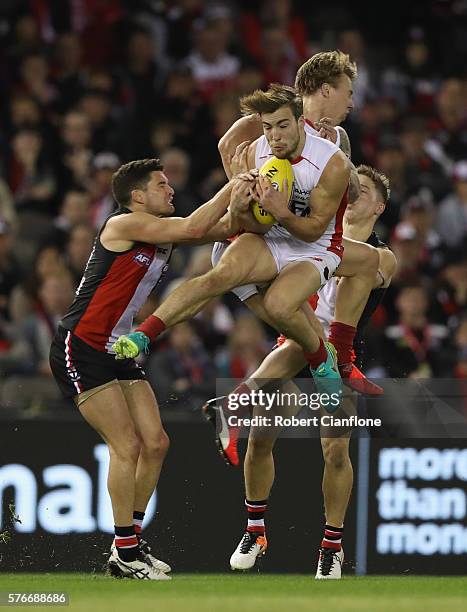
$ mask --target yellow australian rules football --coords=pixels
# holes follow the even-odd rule
[[[284,179],[287,179],[288,191],[288,201],[290,201],[292,195],[294,175],[291,163],[288,159],[280,159],[276,157],[270,157],[259,170],[259,174],[268,177],[275,189],[282,192]],[[259,202],[253,202],[251,206],[254,217],[260,224],[272,224],[276,222],[275,218],[271,214],[264,210]]]

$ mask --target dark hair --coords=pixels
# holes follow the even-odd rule
[[[257,90],[251,94],[244,96],[240,99],[240,107],[243,115],[269,113],[273,113],[283,106],[288,106],[297,120],[303,113],[303,105],[302,100],[294,88],[288,86],[272,83],[269,87],[267,91]]]
[[[131,192],[135,189],[144,189],[149,181],[151,172],[156,171],[163,171],[163,166],[158,158],[149,159],[135,160],[121,166],[112,176],[112,189],[113,195],[117,203],[120,208],[131,204]]]
[[[357,75],[357,71],[356,64],[350,60],[350,56],[338,50],[333,51],[317,53],[310,58],[298,69],[295,82],[295,86],[300,95],[309,95],[314,93],[320,88],[323,83],[328,83],[332,86],[335,87],[340,76],[345,74],[353,81]]]
[[[387,204],[390,196],[389,180],[384,174],[369,166],[365,165],[359,165],[357,168],[357,173],[364,176],[368,177],[373,183],[376,189],[379,193],[384,203]]]

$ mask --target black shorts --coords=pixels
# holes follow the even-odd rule
[[[49,357],[51,369],[58,386],[65,397],[69,398],[114,380],[145,380],[146,376],[141,367],[132,359],[117,360],[113,355],[95,349],[67,330],[59,326],[52,343]]]

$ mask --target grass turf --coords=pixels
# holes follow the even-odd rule
[[[126,580],[118,580],[103,576],[82,574],[0,574],[0,592],[37,592],[66,591],[70,598],[70,606],[64,609],[87,612],[116,612],[121,610],[187,612],[280,612],[321,611],[327,609],[357,612],[378,612],[382,611],[401,612],[438,612],[441,608],[453,612],[467,611],[467,577],[419,577],[415,576],[393,577],[347,577],[340,581],[316,581],[310,575],[267,575],[234,573],[210,575],[178,574],[169,582],[153,582]],[[48,605],[40,609],[49,609]]]

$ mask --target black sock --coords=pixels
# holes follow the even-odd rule
[[[134,524],[130,526],[115,526],[115,543],[120,559],[127,562],[134,561],[137,559],[137,555],[139,551],[138,542],[135,532]]]

